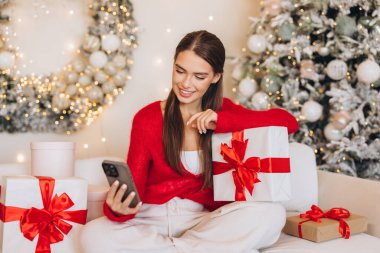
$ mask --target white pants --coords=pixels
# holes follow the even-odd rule
[[[185,199],[174,198],[165,204],[161,205],[144,204],[135,218],[123,223],[113,222],[104,217],[92,221],[85,225],[81,233],[80,240],[84,253],[196,253],[249,253],[254,252],[258,249],[269,246],[276,242],[285,223],[285,211],[281,204],[262,202],[235,202],[224,206],[212,212],[205,210],[201,204]]]

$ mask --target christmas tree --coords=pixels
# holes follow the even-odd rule
[[[247,107],[258,110],[280,107],[286,109],[296,117],[300,125],[300,130],[290,138],[294,141],[304,143],[314,149],[320,169],[343,173],[366,178],[380,179],[380,68],[378,64],[380,59],[380,0],[323,0],[319,1],[299,0],[262,0],[260,17],[250,17],[252,24],[247,43],[248,49],[243,49],[244,55],[236,59],[232,77],[238,81],[237,94],[237,101]]]

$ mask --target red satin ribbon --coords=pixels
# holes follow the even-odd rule
[[[244,131],[239,131],[237,132],[233,132],[231,142],[231,147],[224,143],[221,144],[221,154],[227,163],[217,162],[213,162],[214,175],[222,174],[230,170],[234,170],[232,172],[234,183],[236,187],[235,196],[235,200],[240,201],[246,200],[245,191],[245,187],[249,191],[251,195],[253,194],[254,184],[260,182],[257,174],[258,172],[267,173],[290,173],[290,163],[288,158],[269,158],[261,159],[258,157],[250,157],[244,163],[243,161],[245,156],[248,140],[244,140]]]
[[[326,212],[323,212],[318,206],[314,205],[312,205],[310,210],[303,214],[300,214],[300,218],[307,218],[307,220],[302,221],[298,223],[298,233],[300,238],[302,238],[302,224],[309,221],[312,221],[320,223],[321,221],[322,223],[321,218],[327,218],[337,220],[339,221],[339,231],[343,238],[348,239],[350,236],[350,230],[349,225],[342,219],[351,217],[350,216],[350,212],[346,209],[342,208],[332,208]]]
[[[65,233],[67,235],[73,226],[65,221],[69,221],[81,224],[85,224],[88,210],[64,211],[75,205],[66,192],[59,196],[57,194],[52,197],[55,184],[55,179],[48,177],[37,177],[39,180],[39,184],[44,208],[38,209],[33,207],[29,209],[10,206],[5,206],[0,203],[0,216],[2,221],[5,222],[20,221],[20,229],[24,236],[31,241],[38,235],[39,235],[35,253],[51,253],[50,245],[62,241]]]

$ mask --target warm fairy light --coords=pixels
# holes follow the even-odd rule
[[[101,140],[101,142],[105,143],[106,142],[106,138],[104,137],[102,137]]]
[[[213,19],[215,18],[211,15],[207,18],[211,21],[215,20]]]
[[[17,155],[17,162],[22,163],[25,161],[25,156],[24,155],[20,153],[20,154]]]
[[[171,29],[170,28],[166,28],[166,32],[169,33],[171,32]]]
[[[88,149],[89,147],[89,145],[87,144],[85,144],[83,145],[84,149]]]

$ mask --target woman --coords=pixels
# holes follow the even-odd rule
[[[213,202],[212,180],[211,136],[213,132],[229,132],[248,128],[272,125],[286,126],[290,134],[298,129],[298,124],[290,114],[280,108],[267,111],[252,111],[237,105],[222,97],[223,68],[225,59],[225,51],[222,43],[216,36],[206,31],[198,31],[187,34],[180,42],[175,51],[172,78],[172,89],[166,101],[157,101],[143,108],[135,115],[132,126],[131,139],[127,161],[132,173],[142,203],[133,208],[128,207],[134,195],[130,194],[122,203],[121,198],[127,186],[123,185],[117,192],[117,184],[111,185],[104,208],[105,217],[90,222],[84,228],[80,239],[86,253],[140,252],[258,252],[255,250],[273,244],[278,238],[285,221],[285,213],[283,207],[278,203],[238,202]]]

